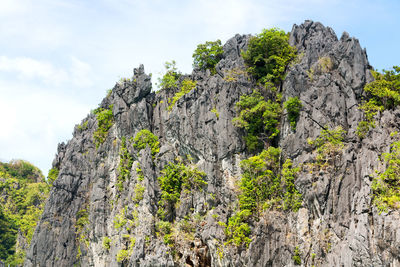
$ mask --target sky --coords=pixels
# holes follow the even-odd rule
[[[307,19],[318,21],[334,29],[339,39],[344,30],[359,39],[362,47],[366,47],[370,64],[377,69],[388,69],[395,65],[400,65],[400,54],[398,49],[400,22],[400,1],[396,0],[242,0],[200,0],[194,1],[162,0],[0,0],[0,161],[7,162],[13,159],[24,159],[39,167],[45,175],[51,167],[59,143],[71,139],[74,126],[79,123],[90,111],[98,106],[108,89],[112,88],[119,79],[132,76],[134,68],[144,63],[146,73],[153,73],[153,84],[163,71],[163,62],[175,60],[180,71],[190,74],[192,66],[192,54],[198,44],[219,39],[224,42],[236,34],[258,34],[265,28],[277,27],[289,32],[294,24],[300,24]]]

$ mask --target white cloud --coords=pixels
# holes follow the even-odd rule
[[[21,0],[1,0],[0,17],[10,16],[14,16],[17,14],[22,14],[26,12],[27,12],[28,8],[27,3],[28,5],[27,1]]]
[[[0,56],[0,71],[12,72],[16,72],[19,79],[31,79],[38,78],[43,81],[47,83],[54,83],[58,84],[64,82],[68,79],[68,74],[63,70],[58,69],[54,67],[51,63],[37,60],[30,58],[25,57],[9,58],[5,56]]]
[[[70,57],[70,66],[68,70],[56,67],[52,64],[46,61],[42,61],[31,58],[24,57],[10,58],[6,56],[0,56],[0,72],[8,72],[15,73],[19,80],[24,80],[37,79],[47,84],[58,86],[67,83],[71,83],[75,86],[80,87],[89,87],[93,85],[93,81],[91,79],[92,73],[91,75],[92,70],[91,66],[75,57]]]
[[[0,114],[4,114],[0,117],[0,124],[3,125],[0,135],[0,159],[5,159],[9,160],[15,158],[25,159],[37,165],[45,172],[50,168],[51,161],[56,151],[57,143],[69,139],[73,130],[74,125],[80,122],[86,115],[89,111],[90,107],[65,94],[55,91],[45,90],[36,86],[31,86],[28,91],[25,86],[18,83],[0,82],[0,92],[3,97],[0,100]]]

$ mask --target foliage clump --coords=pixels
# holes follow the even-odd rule
[[[12,266],[18,266],[23,264],[25,257],[25,250],[20,246],[24,243],[28,245],[30,244],[36,225],[39,220],[43,210],[45,201],[48,195],[50,187],[45,181],[44,177],[40,170],[28,162],[19,160],[8,163],[0,163],[0,200],[0,260]],[[19,232],[22,239],[21,243],[15,241]]]
[[[269,147],[268,150],[264,150],[259,154],[244,160],[241,162],[242,176],[239,186],[241,191],[239,195],[239,206],[241,210],[248,210],[252,213],[258,213],[266,208],[273,208],[296,211],[301,207],[302,197],[296,188],[294,184],[299,168],[294,167],[291,160],[287,159],[281,169],[279,161],[281,152],[279,148]]]
[[[162,219],[167,215],[174,215],[175,209],[175,205],[179,203],[182,192],[186,193],[186,194],[193,190],[201,190],[207,183],[205,180],[206,175],[203,171],[198,170],[196,166],[192,164],[185,164],[181,158],[177,158],[175,162],[171,162],[166,165],[161,172],[163,176],[157,177],[160,184],[161,192],[161,199],[159,202],[159,214]]]
[[[301,260],[299,247],[297,246],[296,246],[294,251],[293,254],[294,254],[292,258],[294,262],[295,265],[301,265]]]
[[[120,159],[120,161],[118,167],[118,172],[119,174],[117,180],[117,187],[119,191],[123,191],[123,183],[129,176],[133,163],[133,158],[131,154],[129,152],[126,145],[126,138],[122,137],[121,145],[119,153]]]
[[[168,110],[171,111],[176,102],[186,94],[196,87],[197,82],[186,78],[181,83],[180,91],[179,91],[168,101],[169,103]]]
[[[207,41],[207,42],[203,44],[199,44],[193,54],[193,67],[198,68],[204,70],[209,69],[212,74],[216,74],[215,65],[221,60],[223,52],[223,50],[220,39],[215,41]]]
[[[181,74],[178,70],[176,66],[176,62],[173,60],[170,62],[165,62],[164,67],[165,65],[166,72],[161,79],[160,77],[159,80],[159,87],[162,89],[166,89],[177,88],[177,82]]]
[[[5,261],[12,257],[15,253],[15,247],[18,229],[17,226],[13,220],[8,215],[3,212],[3,209],[1,205],[0,207],[0,260],[4,260]]]
[[[373,204],[378,208],[379,212],[387,211],[389,209],[400,209],[400,141],[396,141],[391,146],[391,151],[388,153],[384,153],[383,156],[382,163],[386,165],[386,170],[377,174],[373,179],[372,186],[371,186],[373,193]]]
[[[319,136],[314,140],[308,140],[308,143],[316,149],[317,153],[316,159],[318,166],[323,167],[333,164],[336,157],[338,155],[341,153],[345,146],[343,142],[346,133],[340,125],[334,129],[324,128],[321,132]]]
[[[112,127],[114,120],[112,109],[113,109],[113,105],[110,105],[108,109],[101,108],[97,108],[94,112],[95,115],[98,123],[98,127],[94,133],[93,136],[95,143],[97,149],[101,144],[103,144],[108,134],[108,130]]]
[[[279,134],[278,124],[279,124],[281,113],[281,107],[279,98],[275,101],[270,100],[266,101],[259,91],[254,90],[252,94],[240,96],[240,100],[236,103],[236,108],[239,113],[239,116],[233,119],[233,124],[237,127],[245,129],[246,131],[245,141],[248,149],[252,151],[262,148],[265,143],[269,141],[273,141]]]
[[[400,66],[394,66],[392,70],[383,70],[382,73],[376,71],[372,71],[373,76],[376,80],[364,86],[364,90],[367,94],[367,100],[359,107],[364,113],[365,119],[358,124],[357,133],[360,138],[364,138],[370,129],[375,127],[374,119],[380,110],[381,112],[387,109],[392,109],[400,104]]]
[[[247,248],[251,242],[251,238],[249,237],[251,233],[251,229],[249,225],[246,221],[250,218],[251,214],[250,210],[244,210],[236,213],[236,214],[229,218],[227,226],[223,222],[222,225],[226,227],[225,232],[227,239],[226,245],[232,244],[238,247],[243,245]]]
[[[111,239],[109,237],[105,236],[104,238],[103,236],[102,246],[103,244],[103,249],[107,251],[109,251],[111,247]]]
[[[278,209],[297,212],[302,205],[302,196],[295,186],[295,181],[300,168],[294,167],[291,160],[287,159],[284,164],[280,167],[280,157],[281,151],[279,148],[269,147],[268,150],[264,150],[259,154],[241,161],[240,166],[242,170],[242,176],[239,185],[239,210],[228,221],[228,225],[220,221],[220,225],[224,226],[227,239],[226,245],[232,244],[238,247],[245,245],[247,248],[251,240],[250,236],[251,230],[249,224],[250,218],[259,215],[264,209]]]
[[[48,186],[52,186],[54,182],[58,177],[59,173],[59,169],[57,167],[53,167],[53,168],[49,170],[48,176],[47,179],[47,183],[50,185]]]
[[[248,67],[248,71],[254,76],[257,81],[268,86],[272,84],[277,84],[283,80],[286,67],[296,56],[296,49],[288,44],[289,37],[288,34],[283,31],[276,28],[265,29],[259,34],[251,38],[249,42],[248,48],[242,55],[245,62]]]
[[[160,144],[157,136],[147,129],[143,129],[137,133],[134,139],[134,142],[133,147],[140,152],[141,150],[146,148],[147,144],[150,147],[153,159],[154,159],[156,154],[159,153],[160,148]]]
[[[302,104],[299,98],[297,97],[291,97],[285,102],[284,103],[284,108],[286,109],[290,125],[293,131],[297,130],[296,129],[296,127],[297,121],[300,115],[300,111],[302,107]]]

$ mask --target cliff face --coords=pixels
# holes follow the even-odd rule
[[[216,66],[217,75],[211,75],[209,71],[195,71],[186,77],[197,81],[196,88],[184,96],[168,111],[168,100],[174,96],[175,90],[151,91],[150,75],[145,74],[143,66],[135,69],[132,80],[118,83],[99,106],[105,109],[112,107],[114,122],[102,144],[97,149],[92,137],[97,128],[96,115],[90,114],[74,132],[73,138],[66,144],[60,144],[53,166],[60,170],[31,243],[25,266],[138,266],[291,266],[295,264],[294,256],[298,255],[303,266],[386,266],[399,264],[398,211],[380,214],[371,203],[371,175],[375,170],[384,170],[379,161],[379,156],[388,150],[394,139],[390,134],[400,128],[399,110],[383,112],[369,134],[361,141],[356,134],[356,128],[363,115],[359,108],[365,84],[373,80],[365,49],[361,49],[358,40],[344,33],[339,41],[331,28],[307,20],[303,25],[295,25],[290,35],[290,44],[298,48],[299,58],[288,67],[281,90],[283,101],[298,95],[303,105],[294,133],[286,116],[281,116],[279,145],[282,149],[282,157],[292,159],[295,165],[302,167],[295,184],[303,196],[302,208],[297,212],[267,210],[250,223],[252,240],[248,248],[225,245],[225,228],[221,222],[227,222],[237,207],[237,182],[241,176],[240,161],[248,157],[242,130],[233,126],[232,119],[237,116],[235,105],[241,95],[249,94],[256,86],[245,72],[241,51],[247,47],[249,36],[236,35],[224,45],[223,59]],[[178,156],[191,155],[199,170],[205,171],[207,187],[182,194],[170,231],[162,230],[157,213],[161,192],[157,177],[161,176],[161,169]],[[310,163],[315,162],[316,154],[306,139],[315,139],[324,127],[333,128],[340,125],[347,133],[344,139],[344,148],[332,158],[328,168],[314,168]],[[153,158],[149,147],[138,152],[132,147],[132,139],[141,129],[148,129],[159,137],[160,152]],[[132,160],[127,177],[119,188],[121,149],[125,147]],[[165,233],[170,233],[172,242],[166,242]],[[328,66],[322,62],[328,58]]]

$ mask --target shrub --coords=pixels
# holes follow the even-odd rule
[[[263,143],[269,140],[271,141],[280,134],[278,128],[281,112],[281,108],[279,103],[270,100],[266,101],[259,91],[254,90],[252,94],[241,96],[239,101],[236,104],[236,108],[239,113],[239,116],[233,119],[233,124],[237,127],[246,129],[246,134],[245,138],[247,147],[251,151],[253,151],[263,147]]]
[[[369,93],[386,109],[392,109],[400,104],[400,67],[394,65],[393,70],[385,70],[381,73],[374,71],[372,73],[375,79],[376,80],[366,85],[363,89],[368,93]]]
[[[123,227],[127,224],[128,221],[126,217],[127,207],[121,209],[119,213],[119,214],[116,215],[113,220],[114,228],[117,230],[121,229]]]
[[[219,118],[219,112],[218,111],[215,107],[211,109],[211,112],[214,113],[218,120]]]
[[[158,137],[155,135],[150,131],[146,129],[143,129],[137,133],[134,139],[134,142],[133,147],[138,150],[139,153],[143,148],[144,150],[148,144],[150,148],[154,160],[156,154],[159,153],[160,148],[160,144],[158,140]]]
[[[302,108],[302,104],[299,98],[297,97],[291,97],[285,102],[284,103],[284,107],[286,110],[288,114],[288,118],[292,129],[294,132],[296,129],[296,124],[299,117],[301,108]]]
[[[384,153],[382,163],[386,165],[386,170],[383,172],[377,174],[373,179],[372,186],[371,186],[373,193],[373,204],[378,208],[379,212],[386,211],[389,209],[400,209],[400,141],[396,141],[391,146],[391,151],[388,153]]]
[[[309,144],[313,146],[317,151],[317,155],[316,159],[319,166],[321,167],[327,165],[325,164],[333,163],[333,161],[338,154],[341,153],[344,147],[343,140],[344,142],[344,137],[346,133],[341,126],[339,126],[332,130],[327,128],[323,129],[318,137],[314,140],[308,140]]]
[[[297,174],[300,170],[299,166],[294,168],[291,160],[287,159],[283,165],[281,170],[283,186],[285,192],[283,199],[283,210],[292,210],[297,212],[302,205],[302,196],[297,189],[294,184]]]
[[[215,66],[220,60],[222,58],[223,50],[220,39],[216,41],[212,42],[213,41],[207,41],[206,43],[198,45],[192,56],[194,61],[193,63],[193,67],[198,68],[204,70],[209,69],[212,74],[216,74]]]
[[[269,147],[268,150],[264,150],[259,154],[244,160],[240,164],[242,171],[242,176],[239,185],[240,189],[239,200],[239,206],[241,210],[248,210],[253,213],[257,213],[266,208],[274,208],[286,210],[291,210],[297,212],[301,206],[302,200],[302,196],[296,188],[294,183],[299,171],[299,167],[293,167],[292,161],[288,158],[281,168],[279,160],[281,151],[279,148]]]
[[[234,216],[230,217],[228,221],[228,225],[226,225],[225,233],[227,237],[227,241],[225,245],[233,244],[238,247],[245,245],[246,249],[248,247],[251,241],[249,237],[251,233],[251,229],[249,225],[245,221],[251,216],[251,212],[248,210],[244,210],[237,212]]]
[[[120,263],[128,259],[129,255],[129,251],[125,249],[120,249],[122,250],[119,250],[116,256],[117,263],[118,262]]]
[[[394,108],[400,104],[400,67],[394,65],[393,70],[383,70],[382,73],[376,71],[372,71],[375,81],[368,84],[364,87],[364,90],[367,94],[367,100],[358,108],[364,111],[365,120],[361,121],[358,126],[356,134],[361,138],[364,138],[370,129],[375,127],[374,118],[378,112],[386,109],[390,109]]]
[[[299,248],[300,247],[296,246],[294,251],[293,254],[294,254],[292,258],[293,260],[295,265],[301,265],[301,260]]]
[[[109,251],[111,246],[111,239],[109,237],[105,236],[104,238],[103,236],[103,243],[102,241],[103,247],[103,249],[107,251]]]
[[[179,202],[182,191],[190,192],[192,190],[201,190],[207,183],[205,180],[206,174],[198,169],[195,165],[190,165],[184,164],[182,160],[178,158],[175,163],[171,162],[166,165],[161,172],[162,176],[158,177],[158,182],[159,180],[161,191],[161,200],[158,202],[161,207],[161,217],[164,217],[165,212],[173,215],[175,208],[175,204]]]
[[[87,121],[83,122],[84,123],[78,125],[78,127],[77,127],[80,132],[81,132],[88,129],[88,121]]]
[[[96,116],[98,124],[98,127],[94,133],[93,136],[95,143],[97,149],[105,140],[108,134],[108,130],[110,129],[113,124],[113,115],[112,111],[113,105],[110,105],[108,109],[99,108],[93,111]]]
[[[375,124],[374,119],[378,112],[384,110],[383,106],[379,103],[379,100],[375,98],[371,98],[369,101],[365,102],[361,105],[358,108],[364,112],[364,120],[359,122],[356,133],[361,139],[364,138],[371,128],[375,128]]]
[[[262,208],[266,200],[278,197],[281,195],[280,188],[280,182],[278,174],[280,150],[279,148],[270,147],[268,150],[263,150],[260,154],[241,161],[240,165],[242,170],[242,177],[240,183],[239,206],[241,210],[248,210],[252,212],[259,212]]]
[[[274,28],[270,29],[265,29],[259,34],[250,39],[247,51],[243,52],[242,55],[245,62],[248,67],[248,71],[256,78],[256,80],[264,84],[273,83],[275,84],[283,81],[285,69],[291,60],[295,58],[296,49],[290,46],[288,42],[289,37],[284,31]]]
[[[134,196],[132,200],[136,203],[139,203],[143,198],[144,193],[145,189],[145,187],[139,183],[138,182],[135,186],[134,191]]]
[[[53,167],[53,168],[49,170],[48,176],[47,179],[47,183],[51,186],[52,186],[54,181],[58,178],[59,173],[59,169],[55,167]]]
[[[121,145],[119,153],[120,159],[120,160],[118,168],[118,172],[119,174],[117,180],[118,181],[117,186],[118,190],[121,191],[123,190],[123,182],[129,177],[133,162],[133,158],[129,152],[126,145],[126,138],[122,137]]]
[[[165,65],[166,72],[161,79],[159,77],[159,87],[162,89],[173,88],[177,88],[177,82],[181,74],[177,69],[176,67],[176,63],[173,59],[171,62],[165,62],[164,67]]]
[[[181,84],[181,86],[180,91],[175,94],[172,99],[169,100],[170,105],[168,106],[168,110],[170,111],[178,100],[186,94],[196,87],[196,81],[193,81],[189,79],[184,79]]]

